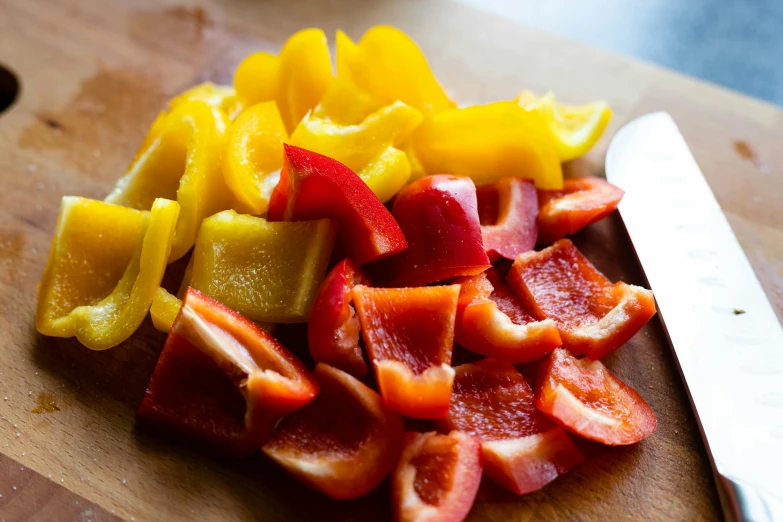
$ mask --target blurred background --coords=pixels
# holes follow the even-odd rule
[[[455,0],[461,3],[500,15],[575,41],[656,63],[779,105],[783,107],[783,0],[547,0]]]

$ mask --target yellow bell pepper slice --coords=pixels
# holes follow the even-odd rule
[[[558,103],[552,91],[539,97],[529,91],[522,91],[515,100],[519,106],[540,116],[549,130],[559,158],[563,162],[575,159],[587,153],[601,137],[611,119],[612,111],[606,102],[598,101],[579,106],[571,106]]]
[[[428,174],[446,173],[471,177],[477,185],[490,184],[505,176],[514,176],[532,178],[539,189],[558,190],[563,186],[562,169],[548,130],[538,116],[523,109],[513,102],[499,102],[486,105],[473,106],[440,113],[425,121],[413,137],[416,155]]]
[[[367,116],[381,109],[385,105],[367,92],[359,88],[348,79],[337,77],[333,82],[313,111],[312,116],[317,119],[327,120],[340,125],[353,125],[362,123]]]
[[[344,33],[338,30],[336,38],[336,48],[337,76],[345,78],[356,84],[361,89],[365,90],[385,104],[401,101],[417,109],[427,116],[454,108],[456,104],[447,96],[430,69],[425,57],[415,42],[403,32],[398,29],[387,26],[375,26],[368,30],[356,44]]]
[[[150,314],[154,327],[158,330],[164,332],[169,332],[174,321],[182,305],[182,301],[161,287],[158,287],[150,308]]]
[[[58,337],[75,337],[91,350],[104,350],[117,345],[129,338],[142,322],[148,311],[162,279],[171,247],[179,210],[178,203],[164,199],[155,200],[149,213],[89,199],[65,196],[62,202],[56,230],[45,271],[39,284],[36,327],[41,334]]]
[[[237,119],[229,131],[227,148],[223,160],[223,172],[227,184],[245,212],[252,214],[261,214],[266,212],[271,194],[278,182],[283,156],[283,142],[289,138],[275,102],[270,101],[257,104],[246,109]]]
[[[155,123],[149,133],[157,133],[154,137],[145,140],[145,145],[138,153],[125,174],[104,201],[141,210],[150,209],[156,197],[177,200],[181,208],[169,262],[179,259],[193,246],[200,224],[204,218],[228,207],[230,199],[230,193],[225,183],[221,169],[221,158],[224,150],[228,123],[227,115],[201,101],[187,101],[179,104],[159,122]]]
[[[190,101],[202,101],[206,103],[211,107],[219,109],[225,113],[229,120],[233,120],[242,112],[243,108],[236,93],[235,89],[231,86],[216,85],[211,82],[205,82],[185,91],[169,101],[169,109],[173,110],[183,103]]]
[[[422,121],[422,116],[419,111],[401,102],[395,102],[369,115],[360,124],[346,125],[337,123],[331,118],[320,118],[310,115],[304,118],[291,137],[291,144],[331,157],[344,164],[359,175],[382,201],[390,200],[410,178],[410,167],[405,153],[394,147],[405,140]],[[324,114],[326,110],[320,110],[319,113]]]
[[[315,107],[324,95],[333,79],[332,65],[326,37],[322,30],[310,28],[297,32],[289,38],[277,56],[262,52],[255,53],[247,57],[239,64],[234,77],[234,85],[240,102],[246,107],[262,102],[272,100],[276,101],[287,130],[290,133],[307,113]]]
[[[314,296],[327,268],[337,231],[337,224],[329,219],[297,222],[270,222],[258,217],[243,215],[228,209],[203,221],[193,253],[193,265],[189,285],[242,314],[253,321],[290,323],[307,321]]]

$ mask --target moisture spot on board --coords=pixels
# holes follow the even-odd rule
[[[47,413],[52,413],[60,410],[59,400],[58,397],[51,393],[47,392],[40,392],[37,397],[37,406],[31,411],[36,414]]]
[[[742,158],[753,163],[760,172],[765,173],[770,172],[770,166],[758,156],[758,155],[748,142],[738,140],[733,143],[735,152]]]

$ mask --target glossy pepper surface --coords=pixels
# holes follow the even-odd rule
[[[406,243],[402,231],[388,210],[361,179],[345,165],[328,157],[290,145],[285,145],[284,163],[279,182],[272,195],[268,216],[271,221],[296,221],[312,219],[329,218],[339,223],[336,251],[342,257],[348,257],[360,265],[387,257],[405,249]]]
[[[242,456],[255,452],[270,433],[277,419],[309,403],[318,394],[318,385],[299,361],[264,330],[234,311],[193,289],[188,289],[137,414],[137,419],[142,425],[165,431],[172,435],[201,443],[220,453],[231,456]]]
[[[539,192],[540,209],[537,217],[540,243],[550,244],[557,240],[574,233],[588,225],[597,222],[612,213],[617,207],[624,194],[623,190],[599,178],[585,177],[565,180],[563,189],[558,191],[543,190]]]
[[[152,302],[150,309],[150,316],[154,326],[157,330],[168,333],[173,325],[174,321],[180,310],[182,302],[179,298],[171,294],[163,288],[159,287]]]
[[[59,337],[76,336],[81,343],[94,351],[113,347],[130,337],[146,316],[162,279],[171,248],[179,207],[177,203],[163,199],[154,200],[151,211],[140,211],[85,198],[65,197],[62,202],[56,229],[46,268],[39,283],[36,328],[41,334]]]
[[[447,415],[454,373],[450,365],[453,346],[454,326],[459,289],[459,285],[412,288],[371,288],[359,285],[353,289],[355,304],[366,348],[375,370],[376,379],[385,404],[392,409],[406,416],[418,418],[441,418]]]
[[[578,359],[572,356],[564,349],[557,349],[540,366],[536,387],[536,407],[567,430],[594,441],[610,445],[624,445],[636,443],[651,435],[656,428],[657,422],[654,412],[639,394],[619,379],[599,361],[592,361],[586,358]]]
[[[654,296],[650,290],[620,282],[613,284],[590,263],[569,240],[563,239],[541,251],[522,254],[516,259],[507,277],[509,285],[532,315],[539,320],[550,318],[557,323],[565,347],[575,355],[586,355],[592,359],[600,359],[625,343],[655,314]]]
[[[243,60],[237,68],[234,78],[234,87],[241,103],[247,107],[264,101],[276,101],[287,130],[290,134],[302,118],[319,103],[333,79],[331,59],[325,34],[321,29],[308,28],[297,32],[288,39],[277,56],[264,52],[254,53]]]
[[[192,101],[201,101],[214,108],[219,109],[227,116],[229,120],[233,120],[242,112],[243,108],[237,96],[234,88],[230,86],[218,85],[211,82],[204,82],[189,89],[169,101],[169,109],[174,110],[181,104]]]
[[[562,168],[547,130],[537,117],[511,102],[497,102],[486,105],[479,105],[442,112],[426,120],[417,130],[413,137],[416,156],[426,172],[431,174],[444,173],[471,177],[478,186],[493,183],[505,176],[523,177],[533,179],[538,189],[561,189],[563,185]]]
[[[474,364],[465,364],[455,368],[454,391],[448,418],[437,423],[442,431],[460,430],[482,442],[485,473],[494,480],[516,494],[525,494],[539,489],[584,460],[566,433],[535,408],[533,392],[522,376],[511,364],[491,359],[485,359]]]
[[[289,473],[309,486],[335,499],[347,499],[359,497],[376,488],[393,469],[400,455],[404,435],[402,418],[386,408],[377,393],[348,374],[319,362],[313,374],[320,387],[319,395],[307,406],[283,418],[277,425],[272,436],[261,449],[265,454]]]
[[[230,194],[223,178],[220,159],[223,153],[228,122],[225,114],[201,101],[189,101],[180,104],[153,126],[149,135],[125,174],[105,200],[110,203],[143,210],[150,209],[155,198],[165,198],[177,201],[181,208],[170,256],[170,262],[180,258],[193,246],[201,221],[206,217],[226,208],[229,203]]]
[[[253,105],[242,112],[229,130],[226,148],[222,162],[224,178],[235,199],[241,204],[240,208],[251,214],[262,214],[267,211],[270,197],[279,179],[279,172],[282,165],[282,146],[288,135],[275,102],[270,101]]]
[[[525,309],[504,283],[497,271],[493,268],[479,275],[459,279],[455,281],[461,288],[458,305],[455,330],[455,338],[460,345],[474,352],[513,363],[523,363],[541,358],[562,344],[556,323],[550,319],[538,321]]]
[[[371,281],[367,275],[349,259],[344,259],[334,267],[322,282],[314,300],[310,320],[307,327],[309,351],[315,361],[325,363],[360,378],[368,372],[360,343],[360,324],[353,305],[353,289],[357,284],[370,285]]]
[[[392,478],[392,506],[395,522],[461,522],[466,518],[471,509],[481,481],[483,461],[481,445],[477,440],[459,431],[454,431],[448,434],[406,432],[404,450]]]
[[[538,235],[536,220],[538,213],[538,196],[532,181],[520,178],[502,178],[496,184],[482,187],[477,191],[479,214],[484,247],[490,261],[494,262],[500,258],[515,259],[517,255],[534,249]]]
[[[336,232],[336,224],[328,219],[293,223],[283,222],[268,222],[261,218],[238,214],[233,211],[223,211],[203,221],[193,254],[193,266],[188,285],[216,299],[254,321],[279,322],[303,322],[308,319],[314,296],[326,272]]]
[[[405,187],[395,199],[392,213],[403,232],[408,245],[407,249],[387,260],[378,267],[377,274],[390,286],[417,286],[462,276],[474,275],[482,272],[491,266],[484,247],[477,209],[476,191],[472,181],[468,178],[443,175],[437,175],[423,178]]]
[[[426,115],[431,115],[456,107],[455,103],[449,99],[430,69],[425,57],[414,41],[400,30],[387,26],[375,26],[367,31],[356,44],[344,33],[338,30],[336,39],[337,67],[337,76],[348,79],[386,104],[400,101],[417,109]]]

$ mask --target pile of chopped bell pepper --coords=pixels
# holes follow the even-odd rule
[[[599,361],[630,340],[656,312],[651,291],[605,278],[566,237],[612,213],[624,193],[599,178],[564,179],[561,164],[587,152],[600,137],[612,113],[602,101],[576,108],[558,104],[550,93],[540,98],[526,91],[513,100],[458,108],[436,79],[418,45],[398,29],[378,25],[355,43],[341,31],[337,35],[336,77],[324,32],[309,28],[291,36],[278,55],[261,52],[248,56],[237,68],[233,86],[199,85],[173,98],[152,125],[135,158],[104,201],[64,197],[48,261],[39,288],[36,328],[44,335],[76,338],[91,350],[105,350],[126,341],[150,314],[153,326],[168,335],[136,417],[139,425],[223,457],[242,458],[260,452],[301,482],[331,498],[348,499],[367,494],[391,475],[393,519],[401,521],[460,521],[468,515],[484,476],[519,495],[538,490],[586,459],[572,439],[580,437],[609,445],[635,444],[653,433],[657,420],[649,405]],[[306,331],[305,363],[273,335],[276,323],[298,323]],[[168,263],[190,256],[179,290],[160,287]],[[454,366],[456,355],[469,363]]]

